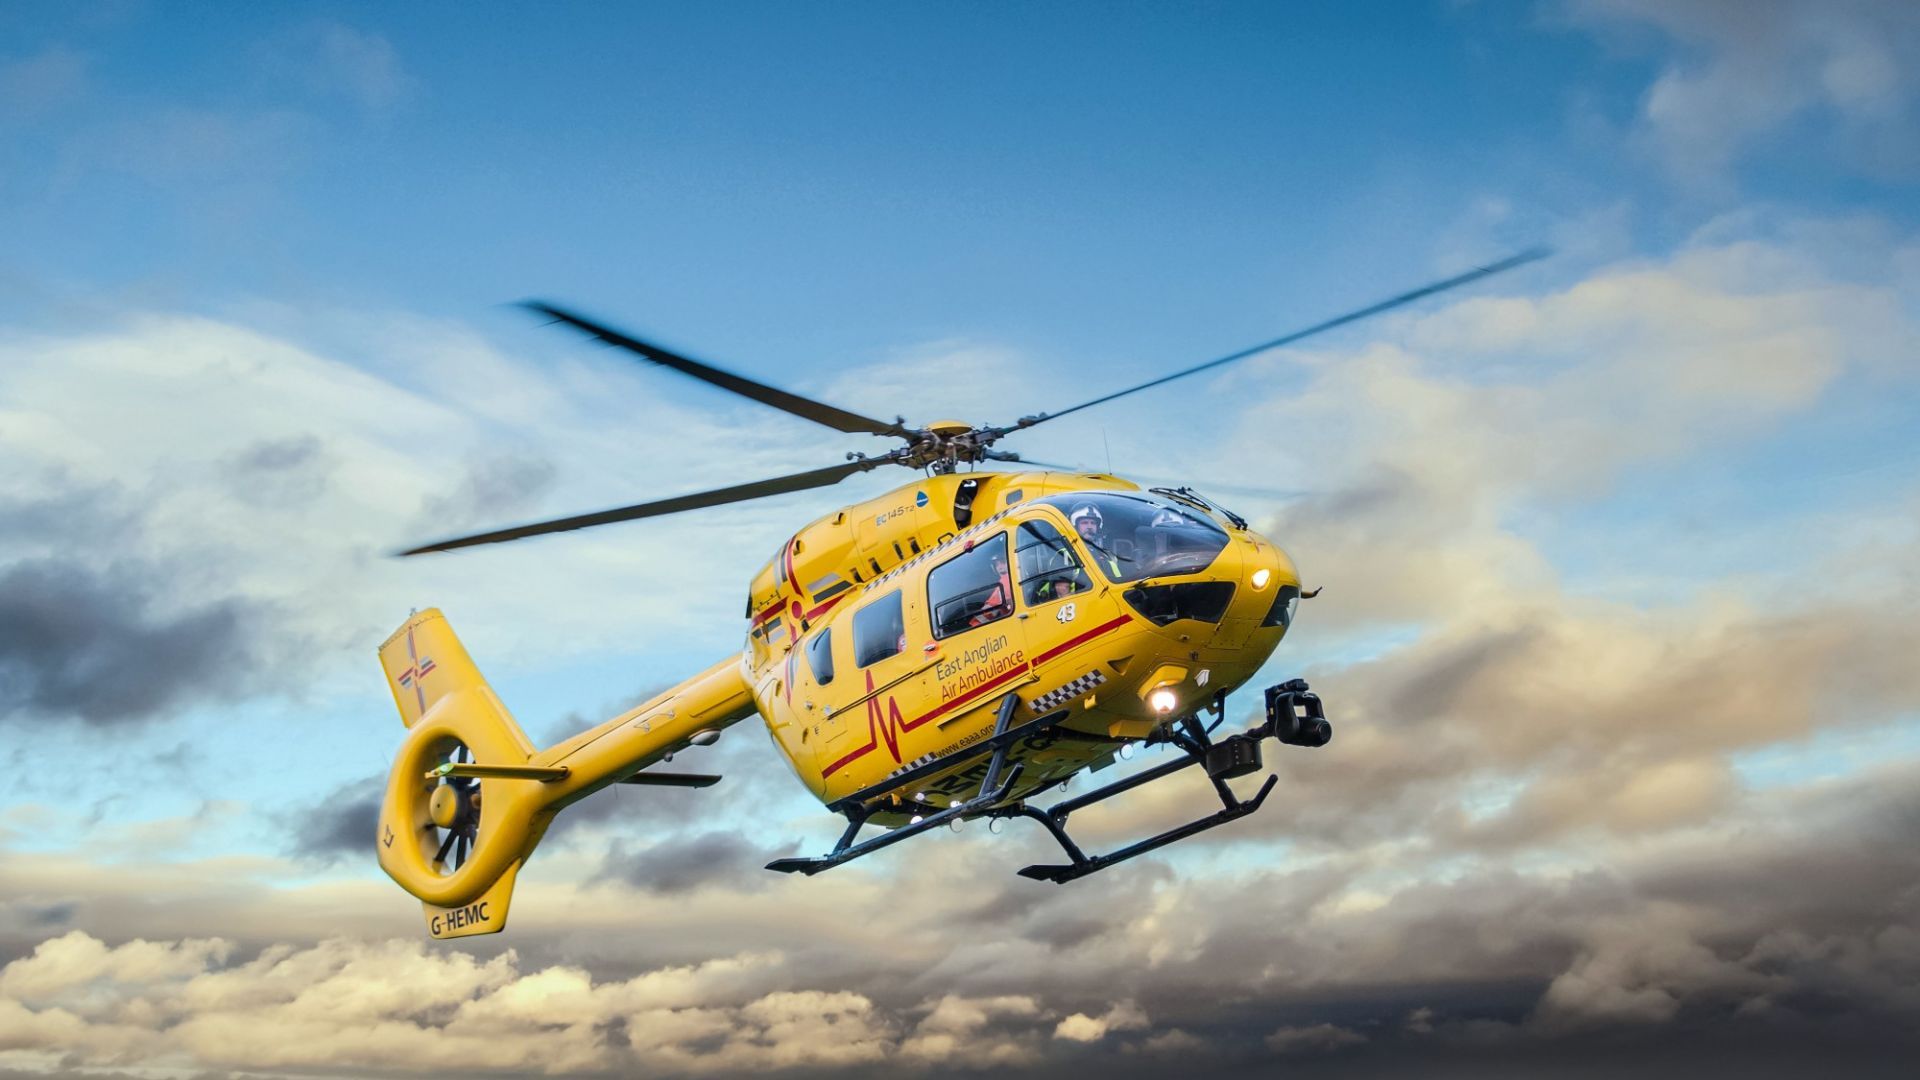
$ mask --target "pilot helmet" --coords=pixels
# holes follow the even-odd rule
[[[1077,530],[1082,520],[1091,519],[1099,529],[1104,527],[1104,521],[1103,516],[1097,506],[1089,503],[1080,505],[1073,509],[1069,516],[1070,522]]]

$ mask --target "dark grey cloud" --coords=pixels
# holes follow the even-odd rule
[[[227,459],[224,468],[229,485],[239,498],[254,505],[276,507],[299,505],[319,497],[326,491],[332,469],[324,444],[317,436],[307,434],[264,440],[252,444]]]
[[[343,859],[373,859],[375,838],[386,779],[386,774],[375,774],[340,786],[313,805],[281,817],[282,829],[289,839],[287,853],[301,859],[330,864]]]
[[[551,490],[558,476],[557,469],[551,461],[533,454],[497,454],[467,461],[457,481],[423,501],[415,529],[425,535],[510,522],[533,512],[542,497]]]
[[[633,847],[623,840],[614,842],[595,881],[615,880],[644,891],[667,895],[675,895],[714,885],[742,889],[771,883],[764,865],[771,860],[793,854],[797,844],[764,847],[733,831],[717,830],[675,837],[643,847]]]
[[[208,574],[206,552],[191,562],[148,552],[147,506],[137,494],[114,485],[80,486],[55,470],[37,476],[43,495],[0,499],[0,725],[41,719],[110,727],[160,718],[200,702],[234,700],[274,686],[267,668],[282,659],[293,643],[268,604],[220,589],[218,574]]]
[[[178,610],[164,610],[158,601],[157,569],[125,562],[98,568],[76,559],[52,557],[25,561],[0,569],[0,724],[34,719],[76,720],[103,727],[152,719],[199,700],[233,698],[255,688],[253,630],[264,614],[260,608],[234,597],[214,599]]]

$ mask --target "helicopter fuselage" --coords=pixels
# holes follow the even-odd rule
[[[1284,636],[1300,586],[1294,565],[1276,545],[1201,499],[1097,474],[982,472],[929,477],[819,519],[792,537],[756,577],[750,599],[746,665],[755,707],[800,781],[828,804],[978,743],[993,733],[1006,695],[1017,695],[1019,721],[1056,713],[1056,721],[1010,748],[1025,770],[1004,803],[1013,803],[1089,767],[1102,768],[1128,743],[1149,738],[1177,717],[1194,713],[1251,678]],[[979,755],[923,776],[876,807],[873,823],[894,824],[972,796],[988,766]]]

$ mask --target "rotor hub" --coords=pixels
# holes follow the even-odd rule
[[[436,786],[429,798],[428,815],[435,826],[444,829],[452,829],[460,817],[464,802],[459,791],[449,783]]]

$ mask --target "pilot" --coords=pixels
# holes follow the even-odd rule
[[[1104,517],[1096,505],[1089,503],[1076,506],[1068,517],[1076,532],[1088,546],[1095,559],[1110,576],[1117,580],[1124,576],[1120,568],[1118,556],[1113,552],[1104,528]]]
[[[1027,593],[1027,603],[1035,605],[1066,597],[1090,587],[1091,583],[1080,568],[1077,560],[1062,540],[1045,544],[1036,544],[1023,549],[1022,559],[1023,567],[1031,572],[1027,573],[1023,582]],[[1045,568],[1037,570],[1026,564],[1030,557]]]

